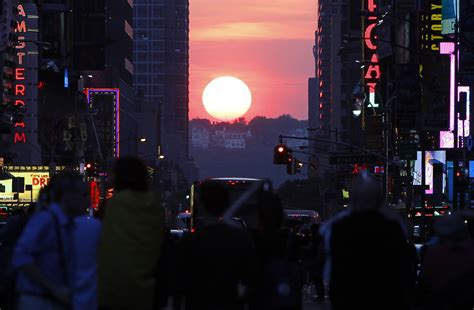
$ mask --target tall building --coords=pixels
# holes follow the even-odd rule
[[[134,8],[134,86],[139,99],[141,111],[141,118],[150,120],[142,129],[150,143],[142,145],[139,152],[146,157],[164,155],[166,159],[183,167],[188,159],[188,108],[189,98],[188,94],[189,58],[189,5],[187,0],[163,0],[157,1],[135,0]]]
[[[61,165],[75,165],[87,161],[95,161],[104,164],[112,161],[114,157],[130,154],[136,152],[137,123],[134,117],[133,86],[133,55],[132,2],[127,0],[118,0],[107,2],[103,0],[92,1],[78,0],[73,2],[48,0],[42,3],[39,12],[39,41],[49,46],[40,50],[39,75],[38,83],[40,106],[38,114],[43,163],[54,162]]]
[[[315,35],[315,44],[313,50],[315,61],[315,78],[309,78],[308,88],[309,112],[308,118],[311,129],[309,137],[333,141],[346,142],[350,140],[352,144],[359,144],[360,134],[356,129],[361,127],[361,118],[354,118],[352,113],[353,109],[354,91],[361,86],[361,64],[355,61],[361,60],[360,39],[356,42],[347,42],[345,38],[353,36],[360,38],[360,2],[345,0],[319,0],[317,8],[317,27]],[[314,153],[335,151],[340,148],[334,144],[324,143],[309,143]],[[320,161],[327,165],[327,157],[320,157]],[[325,170],[320,168],[321,174]]]

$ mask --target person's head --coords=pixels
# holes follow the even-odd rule
[[[141,191],[146,192],[149,188],[149,177],[146,165],[139,159],[134,157],[124,157],[117,160],[113,169],[113,180],[114,190],[118,192],[124,190]]]
[[[222,185],[217,182],[206,180],[201,183],[199,187],[199,200],[203,207],[210,216],[219,217],[223,215],[229,204],[229,194],[226,188]]]
[[[38,212],[47,208],[51,202],[51,198],[50,187],[51,186],[47,185],[43,187],[40,190],[37,201],[34,208],[32,208],[31,213],[33,213]]]
[[[49,189],[51,202],[59,204],[64,211],[66,213],[71,216],[76,216],[84,213],[89,205],[89,193],[87,185],[80,174],[74,171],[64,171],[54,176],[53,176],[49,184]]]
[[[280,229],[283,224],[284,215],[283,211],[283,207],[280,199],[275,193],[271,192],[265,192],[261,194],[260,199],[258,206],[258,216],[259,228],[266,231],[275,231]]]
[[[366,173],[364,173],[354,179],[352,185],[352,189],[350,193],[350,208],[354,211],[359,211],[376,210],[380,208],[384,205],[384,200],[381,183],[377,178]]]

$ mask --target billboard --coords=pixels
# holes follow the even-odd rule
[[[49,168],[48,166],[4,166],[2,176],[0,179],[0,203],[13,203],[18,202],[22,203],[33,202],[37,200],[41,188],[48,184],[50,179]],[[18,193],[18,199],[15,199],[15,192],[13,192],[13,178],[23,178],[24,182],[25,188],[29,185],[31,185],[31,191],[24,190],[24,192]],[[56,171],[64,170],[64,167],[56,167]]]
[[[454,34],[455,32],[455,25],[459,15],[459,1],[457,0],[442,0],[442,29],[441,33],[444,35],[449,34]]]
[[[434,164],[441,164],[446,165],[446,151],[425,151],[424,163],[425,167],[425,185],[430,186],[425,192],[427,194],[433,194],[434,174]],[[415,163],[413,183],[415,185],[422,185],[422,152],[418,150],[417,155],[417,159]],[[443,169],[443,183],[442,187],[443,189],[443,193],[446,186],[446,169]]]

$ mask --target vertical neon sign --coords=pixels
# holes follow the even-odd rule
[[[25,36],[28,30],[26,24],[27,15],[23,6],[20,3],[17,7],[18,11],[18,20],[15,25],[14,31],[19,34],[18,37],[18,43],[15,47],[16,52],[15,53],[17,67],[14,72],[14,94],[15,98],[14,102],[14,106],[17,111],[15,115],[13,123],[14,131],[14,143],[26,143],[27,141],[25,129],[24,112],[27,108],[26,103],[26,97],[27,85],[25,79],[25,69],[24,56],[27,54],[26,49]]]
[[[364,80],[365,84],[368,88],[368,95],[369,107],[375,108],[379,106],[376,102],[376,96],[377,84],[381,77],[380,65],[377,53],[378,43],[377,41],[378,37],[376,34],[376,28],[378,24],[378,18],[376,14],[377,5],[375,0],[366,0],[366,6],[368,13],[363,35],[364,41],[364,55],[366,55],[364,61],[367,64],[364,69]]]

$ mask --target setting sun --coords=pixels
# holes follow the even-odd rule
[[[207,112],[213,117],[222,121],[229,121],[243,116],[249,109],[251,105],[252,97],[251,92],[247,85],[241,80],[237,78],[229,76],[223,76],[213,80],[208,84],[204,90],[202,97],[203,104]]]

